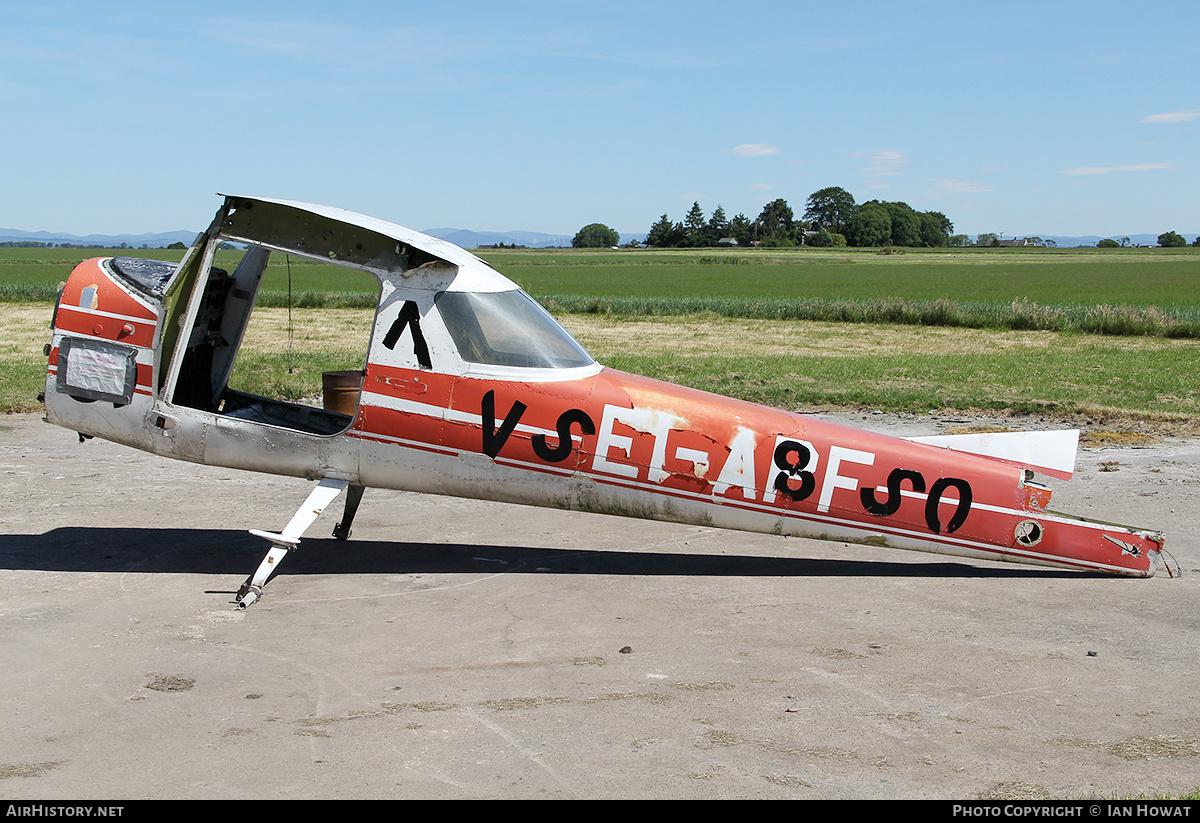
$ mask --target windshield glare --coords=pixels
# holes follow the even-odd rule
[[[592,365],[594,361],[580,345],[540,306],[520,290],[499,292],[443,292],[437,296],[435,303],[461,357],[467,362],[497,366],[551,369],[565,369]]]

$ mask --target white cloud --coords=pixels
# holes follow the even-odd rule
[[[768,190],[772,189],[777,188],[777,184],[763,183],[757,183],[750,185],[750,189]]]
[[[1200,108],[1199,108],[1149,115],[1142,118],[1139,122],[1145,124],[1165,124],[1186,122],[1200,118]]]
[[[899,175],[907,164],[911,162],[904,152],[896,150],[883,150],[875,153],[869,157],[867,165],[858,169],[869,177],[889,177]]]
[[[1148,163],[1107,166],[1100,166],[1082,167],[1065,170],[1061,173],[1072,175],[1097,175],[1118,172],[1135,172],[1157,170],[1168,168],[1173,164],[1161,163]]]
[[[932,197],[944,196],[957,194],[974,193],[994,191],[994,187],[982,184],[975,181],[953,179],[949,178],[939,178],[931,181],[931,185],[927,194]]]
[[[757,143],[755,144],[742,144],[735,147],[731,150],[733,154],[743,157],[755,157],[778,154],[780,150],[778,147],[770,144]]]

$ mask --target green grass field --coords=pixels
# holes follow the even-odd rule
[[[729,317],[1069,331],[1075,330],[1104,334],[1200,338],[1200,249],[1054,249],[841,251],[802,249],[785,251],[505,250],[483,252],[482,256],[555,312],[674,316],[710,312]],[[366,307],[374,303],[368,280],[328,264],[276,256],[268,270],[260,305]],[[71,249],[0,249],[0,301],[47,302],[75,263],[100,251]],[[183,252],[156,250],[118,253],[178,259]],[[218,265],[235,266],[237,252],[220,253]]]
[[[707,250],[684,252],[624,250],[595,253],[497,251],[484,254],[486,259],[532,294],[553,295],[771,298],[839,300],[937,300],[942,298],[971,303],[1030,301],[1046,304],[1107,304],[1200,307],[1200,248],[1181,251],[1161,249],[1099,250],[1042,250],[1038,253],[1022,253],[1018,249],[989,251],[908,250],[890,254],[867,250],[833,252],[825,250],[718,252]]]
[[[1112,249],[897,250],[889,255],[872,250],[670,251],[646,250],[501,250],[481,252],[481,256],[535,297],[565,295],[593,297],[864,300],[951,300],[973,304],[1030,301],[1046,305],[1104,305],[1155,306],[1161,309],[1200,307],[1200,248],[1178,249]],[[0,249],[0,284],[53,287],[66,278],[74,265],[90,256],[121,254],[178,260],[183,252],[163,250],[95,250],[57,249]],[[286,292],[290,272],[293,292],[362,290],[337,267],[298,259],[290,261],[274,256],[263,288]],[[217,265],[233,266],[238,252],[220,252]]]

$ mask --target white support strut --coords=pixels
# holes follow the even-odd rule
[[[280,534],[251,528],[250,533],[270,541],[272,546],[253,575],[240,589],[237,596],[238,608],[243,609],[252,604],[259,598],[268,579],[288,552],[297,547],[303,534],[349,483],[346,479],[322,478]]]

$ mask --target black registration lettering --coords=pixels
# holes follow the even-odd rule
[[[429,350],[420,326],[420,314],[416,303],[410,300],[405,302],[398,315],[383,340],[383,345],[390,350],[394,348],[405,328],[410,328],[414,347],[414,354],[422,368],[431,369],[432,365]]]
[[[584,435],[593,435],[597,431],[594,422],[587,413],[579,409],[569,409],[561,413],[556,423],[558,442],[553,448],[548,444],[546,434],[536,434],[531,439],[531,445],[536,455],[547,462],[560,462],[568,457],[573,449],[571,426],[576,425]],[[482,451],[490,457],[495,458],[508,440],[527,408],[526,404],[516,400],[498,428],[496,424],[495,399],[494,391],[489,391],[483,396],[481,406],[482,438]]]
[[[553,448],[548,446],[545,434],[536,434],[531,440],[533,449],[537,456],[548,462],[559,462],[567,458],[572,450],[571,424],[577,424],[584,435],[593,435],[596,431],[594,423],[587,413],[579,409],[569,409],[561,414],[557,420],[556,427],[559,444]]]
[[[880,504],[875,495],[875,489],[865,487],[860,490],[861,502],[868,513],[879,516],[891,516],[899,509],[902,497],[901,492],[901,483],[906,480],[910,482],[913,490],[918,493],[923,493],[926,487],[924,479],[920,472],[912,470],[907,470],[896,468],[890,473],[887,479],[888,498]]]
[[[972,499],[972,491],[968,481],[956,478],[941,478],[935,482],[931,488],[926,502],[925,515],[928,528],[936,534],[941,532],[939,513],[939,507],[942,495],[948,488],[953,487],[959,491],[959,501],[955,512],[946,527],[948,533],[952,533],[962,526],[970,510]]]
[[[792,500],[798,502],[807,499],[815,489],[815,479],[812,473],[805,470],[811,459],[811,452],[805,445],[789,439],[778,444],[774,452],[774,465],[781,470],[776,475],[773,485],[774,490],[787,496]],[[792,481],[799,481],[799,488],[792,488]]]
[[[521,418],[527,406],[519,401],[514,401],[513,405],[498,429],[495,425],[495,399],[493,391],[488,391],[483,397],[481,406],[482,426],[482,451],[490,457],[494,459],[510,436]]]

